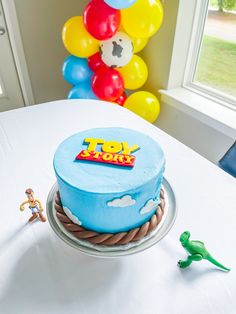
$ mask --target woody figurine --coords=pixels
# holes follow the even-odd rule
[[[20,210],[23,211],[25,210],[24,205],[29,204],[29,207],[32,213],[32,215],[29,220],[29,222],[30,222],[34,221],[38,216],[42,222],[45,222],[46,220],[45,216],[42,214],[43,208],[41,202],[37,199],[34,198],[34,191],[30,188],[29,188],[25,191],[26,197],[27,195],[28,200],[23,202],[20,206]]]

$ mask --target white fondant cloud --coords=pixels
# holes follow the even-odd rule
[[[111,201],[107,202],[107,205],[111,207],[126,207],[134,205],[136,203],[135,199],[131,199],[133,198],[129,195],[126,195],[120,198],[115,199]]]
[[[63,209],[65,213],[71,221],[78,225],[82,225],[82,223],[77,217],[73,215],[71,211],[66,207],[63,207]]]
[[[151,199],[149,200],[145,203],[145,204],[140,210],[140,214],[143,215],[148,213],[157,207],[159,203],[159,202],[160,201]]]

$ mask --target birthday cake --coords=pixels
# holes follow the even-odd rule
[[[164,154],[159,144],[147,135],[130,129],[113,127],[92,129],[80,132],[68,138],[59,145],[54,156],[54,166],[58,187],[58,191],[55,203],[56,215],[61,224],[76,237],[94,244],[109,245],[120,245],[139,240],[146,236],[156,228],[162,219],[165,208],[164,193],[162,189],[162,183],[165,164]]]

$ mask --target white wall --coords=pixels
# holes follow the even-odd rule
[[[87,2],[86,0],[68,0],[64,1],[52,0],[15,0],[15,4],[23,43],[24,50],[29,72],[31,82],[36,103],[40,103],[52,100],[66,98],[70,87],[62,78],[61,72],[61,68],[64,60],[69,54],[65,49],[62,43],[61,36],[61,31],[64,23],[71,17],[77,15],[81,15]]]
[[[68,54],[64,48],[61,39],[61,30],[65,21],[72,16],[81,15],[85,6],[89,2],[86,0],[69,0],[65,1],[51,0],[15,0],[16,7],[23,41],[24,48],[35,99],[37,103],[45,102],[50,100],[66,98],[70,86],[62,79],[61,72],[61,68],[63,61]],[[233,139],[228,137],[205,125],[197,120],[166,104],[162,104],[161,114],[155,124],[159,127],[213,162],[217,162],[227,149],[233,143]],[[178,0],[165,0],[164,4],[165,16],[163,25],[159,32],[152,38],[142,54],[146,61],[149,67],[149,80],[144,88],[157,94],[158,89],[167,87],[175,29],[178,10]]]
[[[155,124],[160,128],[197,152],[212,162],[217,163],[219,160],[233,143],[235,140],[227,136],[210,127],[175,108],[171,106],[166,104],[162,104],[162,109],[161,114]]]

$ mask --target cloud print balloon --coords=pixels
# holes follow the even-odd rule
[[[146,91],[140,90],[147,80],[148,74],[148,68],[145,62],[137,53],[141,51],[148,44],[149,38],[155,34],[159,29],[163,20],[163,8],[160,0],[92,0],[87,3],[82,16],[76,16],[72,17],[64,24],[62,32],[62,40],[66,49],[71,54],[65,60],[62,69],[63,78],[73,86],[68,95],[68,99],[98,99],[108,101],[127,108],[153,124],[159,114],[160,110],[160,104],[156,96]],[[138,89],[140,91],[128,95],[126,91]]]

